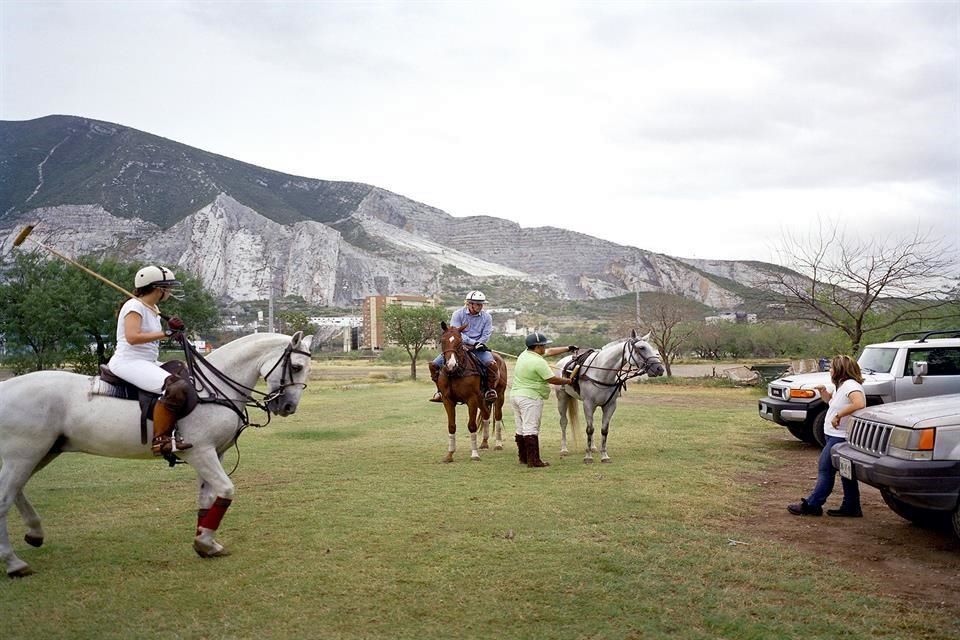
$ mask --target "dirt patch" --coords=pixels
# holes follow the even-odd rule
[[[899,517],[887,507],[877,489],[861,483],[861,500],[864,517],[856,519],[845,518],[794,516],[787,512],[786,506],[809,494],[815,482],[819,449],[799,442],[786,434],[770,436],[772,446],[777,449],[782,463],[763,472],[746,477],[746,481],[761,488],[760,498],[746,518],[752,531],[761,537],[826,558],[859,575],[871,584],[870,590],[919,605],[925,605],[954,613],[954,618],[960,617],[960,541],[950,533],[920,528]],[[838,479],[837,486],[827,503],[830,508],[838,507],[843,494]]]

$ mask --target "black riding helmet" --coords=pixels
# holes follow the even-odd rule
[[[552,343],[552,340],[548,339],[546,335],[538,332],[527,334],[525,341],[526,346],[528,349],[535,346],[544,346]]]

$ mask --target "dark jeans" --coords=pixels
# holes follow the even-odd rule
[[[828,436],[824,447],[820,455],[818,465],[818,477],[817,482],[812,492],[807,499],[807,503],[812,506],[822,506],[834,489],[836,470],[833,466],[831,456],[833,447],[840,443],[845,442],[845,438]],[[859,486],[857,480],[840,477],[844,494],[841,508],[857,511],[861,509]]]

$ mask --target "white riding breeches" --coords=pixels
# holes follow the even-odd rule
[[[515,413],[516,434],[524,436],[530,435],[533,436],[539,435],[542,413],[544,405],[544,400],[540,399],[536,399],[520,396],[511,396],[511,403]]]
[[[108,365],[111,372],[128,382],[145,391],[161,394],[163,383],[171,374],[160,367],[159,363],[142,360],[126,359],[111,359]]]

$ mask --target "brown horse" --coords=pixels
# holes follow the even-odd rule
[[[441,393],[448,420],[449,444],[445,462],[452,462],[456,446],[456,404],[466,404],[468,411],[468,428],[471,440],[471,460],[480,461],[477,443],[478,413],[483,427],[483,439],[479,449],[489,449],[488,440],[491,406],[484,399],[484,390],[481,383],[481,371],[484,367],[468,350],[462,340],[461,334],[467,325],[449,328],[445,322],[440,324],[443,332],[440,340],[445,361],[437,383]],[[493,356],[499,369],[498,381],[495,387],[497,398],[492,404],[494,409],[495,449],[502,450],[503,407],[507,383],[507,368],[502,358],[494,352]]]

